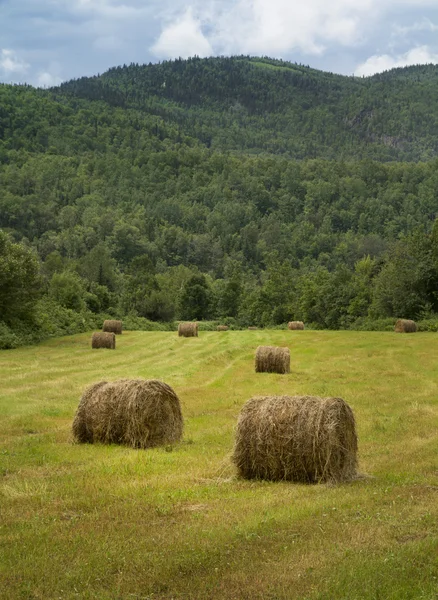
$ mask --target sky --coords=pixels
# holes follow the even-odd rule
[[[224,55],[259,55],[288,60],[339,74],[365,76],[400,66],[431,63],[438,64],[438,0],[0,0],[0,82],[29,84],[41,87],[49,87],[69,79],[102,73],[111,67],[135,62],[140,64],[197,55],[202,57]]]

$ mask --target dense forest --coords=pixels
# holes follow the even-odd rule
[[[369,78],[344,77],[268,58],[237,57],[181,60],[146,66],[133,65],[115,68],[100,76],[71,81],[50,90],[0,84],[0,347],[9,347],[49,336],[97,327],[105,315],[122,317],[132,327],[165,327],[175,319],[220,320],[234,326],[280,326],[292,319],[304,320],[309,326],[324,328],[389,328],[396,317],[421,319],[427,328],[438,324],[438,181],[438,67],[429,65],[398,69]]]

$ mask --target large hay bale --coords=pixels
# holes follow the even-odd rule
[[[196,322],[187,322],[183,323],[179,323],[178,328],[178,336],[181,337],[198,337],[198,323]]]
[[[113,332],[113,333],[118,335],[122,334],[122,321],[118,320],[105,320],[103,324],[103,331],[106,332]]]
[[[264,372],[285,374],[290,373],[290,353],[289,348],[284,347],[266,346],[260,346],[256,349],[255,360],[255,370],[257,373]]]
[[[217,327],[217,331],[228,331],[228,326],[224,325],[218,325]]]
[[[400,333],[410,333],[417,332],[417,327],[416,323],[412,320],[404,319],[398,319],[395,324],[394,331]]]
[[[72,426],[74,438],[77,442],[86,443],[122,444],[136,448],[147,448],[180,441],[183,430],[183,420],[179,398],[170,386],[158,380],[127,379],[113,382],[101,381],[86,389],[81,398]]]
[[[91,347],[94,349],[100,348],[115,349],[115,343],[116,345],[115,337],[115,333],[103,332],[96,332],[92,334]]]
[[[301,321],[292,321],[288,323],[288,329],[291,330],[304,330],[304,323]]]
[[[355,478],[357,462],[357,440],[354,415],[350,407],[340,398],[323,398],[308,396],[267,396],[251,398],[244,406],[238,421],[233,460],[241,476],[248,479],[255,478],[274,480],[286,480],[306,483],[347,481]]]

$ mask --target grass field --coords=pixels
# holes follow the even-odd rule
[[[178,338],[174,332],[126,332],[117,339],[117,351],[89,349],[90,334],[51,340],[41,346],[0,352],[1,393],[0,400],[0,595],[1,599],[156,599],[284,600],[295,599],[438,599],[438,335],[430,334],[401,335],[392,333],[259,331],[201,332],[199,338]],[[285,394],[340,395],[352,406],[357,420],[359,440],[359,470],[367,477],[341,486],[307,485],[238,480],[230,462],[235,424],[242,404],[254,394]],[[159,378],[170,384],[181,398],[185,421],[184,441],[179,446],[143,451],[114,446],[72,445],[71,422],[83,388],[96,380],[137,377]],[[254,374],[254,350],[259,344],[288,345],[291,351],[291,375]]]

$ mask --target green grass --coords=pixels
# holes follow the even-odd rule
[[[178,338],[174,332],[127,332],[117,339],[117,351],[90,351],[88,334],[52,340],[39,346],[1,352],[0,445],[0,597],[7,599],[216,599],[230,600],[349,599],[438,599],[438,337],[430,332],[407,335],[373,332],[258,331],[201,332],[199,338]],[[235,423],[242,404],[254,394],[286,394],[341,395],[354,409],[358,425],[360,471],[369,477],[338,487],[238,480],[230,461]],[[96,380],[138,376],[162,379],[171,385],[181,398],[185,420],[185,439],[179,446],[143,451],[114,446],[72,445],[71,422],[83,388]],[[291,351],[291,375],[254,374],[253,357],[258,344],[288,345]]]

